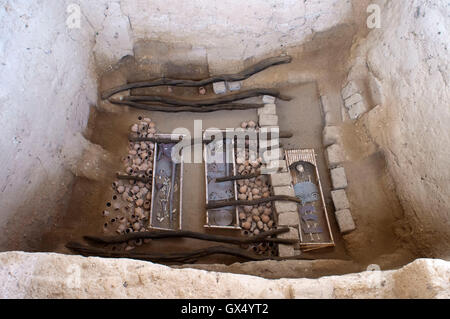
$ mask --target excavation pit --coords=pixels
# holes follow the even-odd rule
[[[70,235],[62,230],[68,226],[61,225],[61,230],[51,231],[46,239],[53,246],[44,248],[69,253],[64,245],[71,240],[85,236],[112,236],[152,230],[183,230],[207,234],[242,238],[254,236],[277,228],[277,215],[270,202],[250,207],[248,214],[244,205],[227,207],[231,213],[205,208],[209,201],[238,198],[240,189],[247,188],[247,183],[254,185],[255,179],[231,181],[233,194],[212,194],[215,190],[211,190],[211,179],[219,176],[209,176],[207,172],[213,172],[212,165],[205,162],[211,143],[191,147],[178,174],[182,176],[182,205],[179,209],[182,214],[181,224],[158,225],[155,208],[161,206],[161,201],[156,200],[157,195],[155,179],[158,175],[152,177],[152,182],[144,186],[142,182],[129,180],[115,180],[115,174],[135,175],[141,172],[134,161],[146,163],[140,156],[148,151],[141,149],[150,135],[160,139],[184,130],[188,140],[208,135],[209,140],[215,127],[224,131],[242,129],[242,122],[258,124],[258,109],[219,111],[199,114],[190,112],[172,113],[146,111],[128,106],[108,104],[109,110],[93,111],[89,123],[90,141],[102,147],[116,162],[108,173],[109,178],[94,181],[79,177],[76,181],[66,222],[72,229]],[[325,166],[321,139],[322,119],[320,97],[314,82],[294,86],[278,87],[292,100],[276,102],[278,115],[291,119],[279,129],[290,132],[293,137],[288,139],[280,138],[279,143],[292,147],[316,147],[319,161]],[[151,247],[151,253],[174,253],[217,246],[217,243],[188,238],[171,238],[141,242],[130,241],[106,247],[115,251],[138,253],[145,252]],[[208,100],[227,95],[215,95],[211,85],[205,85],[206,94],[200,94],[197,89],[166,86],[134,89],[118,94],[123,97],[159,95],[188,100]],[[109,185],[116,182],[122,183],[128,192],[138,184],[151,192],[150,210],[141,211],[143,206],[136,207],[137,200],[131,202],[130,209],[119,215],[125,207],[118,207],[114,196],[119,196]],[[114,70],[103,76],[101,91],[124,83],[108,84],[108,79],[122,78],[126,74],[125,83],[133,83],[142,71],[130,72],[131,57],[117,65]],[[324,258],[349,259],[341,242],[337,240],[335,249],[326,249],[301,257],[300,241],[296,244],[294,253],[297,257],[309,259]],[[258,252],[263,256],[278,258],[277,243],[242,245],[243,250],[253,253]],[[194,261],[200,264],[231,264],[235,262],[246,262],[245,258],[216,254]],[[271,195],[272,190],[268,176],[262,176],[262,189],[251,188],[254,193],[243,197],[247,200]],[[231,155],[233,159],[221,175],[238,175],[240,165],[236,163],[238,151],[233,139]],[[146,156],[148,164],[153,166],[153,175],[158,168],[159,145],[168,145],[155,142],[145,147],[153,147],[153,153]],[[267,97],[260,95],[237,102],[253,104],[261,103]],[[198,67],[199,73],[193,73],[187,78],[204,78],[204,67]],[[186,73],[176,73],[173,69],[170,78],[187,77]],[[134,210],[146,217],[141,222],[137,221]],[[155,130],[151,134],[144,121],[149,121]],[[329,198],[330,183],[327,179],[324,183]],[[190,66],[178,66],[176,70],[192,70]],[[334,224],[334,236],[339,237],[339,231]],[[256,171],[250,164],[248,174],[252,174]],[[269,69],[257,75],[270,74]],[[74,219],[80,212],[84,217]],[[309,105],[302,111],[300,105]],[[148,161],[149,155],[153,155],[153,161]],[[237,246],[224,244],[225,248]],[[244,213],[247,217],[247,222],[242,218]],[[251,213],[259,208],[257,215]],[[113,209],[105,203],[112,203]],[[70,236],[60,236],[63,232]],[[195,154],[199,149],[202,155]],[[238,93],[247,91],[242,88]],[[135,138],[130,142],[127,137]],[[257,170],[264,166],[260,163]],[[144,131],[139,131],[143,124]],[[108,216],[103,216],[106,209]],[[226,217],[231,217],[229,224]],[[121,161],[128,163],[125,167]],[[74,204],[83,202],[82,206]],[[327,177],[326,169],[322,170]],[[303,134],[308,129],[308,135]]]
[[[12,267],[29,267],[35,258],[48,261],[41,269],[51,269],[55,262],[63,273],[66,260],[81,263],[128,264],[111,257],[134,257],[151,252],[150,261],[171,266],[170,272],[185,268],[254,275],[272,279],[338,275],[371,269],[394,270],[421,257],[449,259],[449,187],[447,143],[448,101],[447,15],[445,5],[420,1],[405,5],[391,1],[377,4],[383,17],[380,28],[371,29],[367,23],[368,1],[326,1],[249,3],[245,9],[226,2],[211,2],[174,9],[159,0],[143,6],[141,2],[80,2],[80,27],[66,16],[78,10],[62,1],[57,4],[7,2],[0,13],[4,30],[1,72],[2,175],[0,187],[0,249],[4,251],[51,252],[59,255],[2,253],[0,257],[5,276],[22,279]],[[267,164],[234,162],[233,175],[263,169],[279,177],[237,179],[223,187],[235,191],[229,196],[209,196],[208,169],[203,160],[205,143],[182,164],[166,170],[161,187],[156,179],[157,152],[141,151],[153,144],[130,141],[135,126],[146,120],[156,125],[144,134],[181,134],[187,139],[201,139],[206,130],[279,128],[279,133],[291,133],[274,141],[283,151],[314,149],[317,182],[321,189],[321,208],[330,217],[307,229],[302,228],[302,211],[296,211],[304,194],[296,196],[292,163],[284,156],[274,155],[271,146],[263,145],[274,158]],[[417,262],[394,273],[385,273],[388,288],[375,288],[386,296],[411,296],[410,291],[400,291],[402,273],[408,278],[434,278],[431,262]],[[209,216],[218,200],[253,201],[274,196],[292,197],[251,205],[230,205],[229,211]],[[141,231],[175,233],[180,229],[186,231],[184,238],[133,238]],[[134,87],[106,94],[113,87],[158,79],[162,85]],[[263,242],[243,243],[238,240],[285,228],[287,232],[272,234]],[[128,236],[127,240],[108,244],[93,241],[106,236]],[[300,296],[302,290],[286,284],[283,297]],[[427,297],[431,281],[411,280],[407,284],[420,284]],[[344,289],[334,282],[332,296],[345,296]],[[197,251],[189,257],[166,258],[167,254],[183,253]],[[180,82],[209,79],[197,86],[185,86]],[[315,241],[326,244],[313,252],[306,248]],[[244,92],[252,94],[248,99],[226,100]],[[279,63],[269,67],[257,63],[275,58]],[[208,236],[226,236],[228,243],[215,242]],[[212,112],[197,112],[200,99]],[[222,110],[209,102],[220,97]],[[88,260],[78,254],[108,257]],[[364,280],[373,276],[364,272],[355,276]],[[152,142],[157,149],[171,143]],[[248,253],[259,258],[249,263]],[[281,185],[275,191],[272,179]],[[143,111],[142,104],[152,107]]]

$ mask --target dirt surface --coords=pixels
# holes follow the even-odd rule
[[[101,234],[105,220],[101,213],[107,202],[111,200],[112,193],[111,186],[116,171],[123,169],[120,157],[127,153],[127,136],[130,126],[137,121],[138,116],[149,117],[157,124],[158,131],[162,133],[170,133],[177,129],[181,128],[194,134],[194,126],[197,131],[209,128],[228,128],[239,127],[243,120],[257,120],[257,110],[215,112],[202,114],[149,112],[125,107],[112,106],[100,101],[98,110],[92,112],[87,135],[91,142],[99,145],[116,160],[117,166],[110,169],[109,178],[99,181],[93,181],[82,178],[76,180],[71,201],[63,222],[53,231],[46,234],[43,244],[43,250],[67,252],[63,245],[66,241],[78,239],[85,234]],[[276,86],[293,98],[290,102],[278,101],[278,111],[280,126],[283,130],[291,130],[295,137],[281,141],[285,148],[314,148],[316,152],[332,229],[336,244],[335,248],[323,249],[312,254],[318,258],[348,259],[346,252],[335,223],[330,196],[330,183],[323,152],[322,137],[323,121],[320,107],[318,86],[315,82],[297,83],[286,82],[283,86],[273,78],[288,78],[289,74],[280,72],[280,68],[287,70],[284,65],[258,74],[257,83],[250,83],[243,86],[264,87]],[[147,50],[156,50],[145,46],[138,49],[140,58],[125,57],[111,72],[106,73],[101,80],[100,90],[120,84],[124,81],[136,81],[157,76],[161,73],[168,76],[200,78],[207,76],[207,69],[198,61],[185,67],[170,63],[163,66],[156,66],[145,59]],[[240,235],[238,230],[207,230],[203,227],[205,223],[205,214],[204,210],[205,198],[204,169],[203,163],[185,163],[184,168],[183,211],[183,229],[195,231],[235,236]],[[216,244],[188,239],[182,240],[166,240],[151,243],[152,251],[174,251],[211,246]],[[199,98],[198,90],[194,88],[174,88],[161,87],[157,88],[133,90],[132,94],[149,94],[153,93],[191,98]],[[239,260],[235,258],[214,256],[202,259],[201,263],[231,263]],[[298,60],[292,64],[300,69],[305,62]],[[212,86],[207,86],[207,96],[212,95]]]
[[[351,256],[354,261],[364,264],[384,257],[386,267],[393,267],[389,260],[394,258],[398,265],[406,263],[408,258],[396,253],[398,248],[407,245],[398,237],[401,231],[407,232],[401,222],[402,210],[384,164],[384,157],[364,134],[364,128],[348,122],[344,122],[341,113],[342,101],[339,93],[345,77],[345,62],[348,57],[353,29],[345,25],[318,35],[309,43],[301,47],[286,49],[293,58],[292,64],[279,66],[256,75],[243,83],[243,88],[258,87],[278,87],[282,93],[293,97],[292,101],[277,101],[280,128],[294,132],[294,138],[280,141],[285,148],[314,148],[317,154],[318,166],[336,247],[325,249],[312,253],[316,258],[347,259]],[[202,114],[149,112],[111,105],[100,100],[97,108],[93,108],[86,136],[91,142],[99,145],[108,152],[112,162],[118,164],[107,168],[107,178],[96,181],[84,178],[76,178],[67,211],[61,215],[51,231],[47,231],[36,249],[42,251],[68,252],[63,245],[70,240],[79,240],[84,234],[102,234],[105,220],[101,213],[112,196],[111,184],[116,172],[123,169],[120,159],[127,151],[127,137],[130,125],[137,121],[138,116],[146,116],[156,122],[159,132],[170,133],[179,127],[194,132],[194,127],[202,121],[196,129],[238,127],[242,120],[257,120],[256,110],[215,112]],[[320,94],[326,94],[333,106],[331,113],[336,124],[343,128],[343,142],[348,158],[345,164],[349,185],[347,192],[358,229],[343,238],[339,233],[334,216],[334,210],[330,195],[330,179],[324,156],[324,148],[322,144],[322,132],[324,120],[319,100]],[[141,80],[163,75],[167,76],[201,78],[209,74],[205,59],[196,57],[190,64],[170,63],[170,49],[163,59],[164,65],[157,64],[147,58],[158,53],[146,54],[150,49],[144,46],[135,51],[139,53],[138,58],[126,57],[109,72],[105,73],[100,81],[99,91],[131,81]],[[204,168],[202,163],[186,163],[184,167],[183,214],[183,229],[206,233],[204,207],[205,199]],[[173,251],[211,246],[215,244],[188,239],[151,242],[152,251]],[[133,90],[132,94],[147,94],[152,93],[188,97],[198,97],[198,89],[161,87],[154,89],[143,89]],[[219,263],[230,264],[238,260],[234,258],[213,256],[199,261],[203,264]],[[215,234],[238,235],[235,230],[214,230]],[[313,276],[337,273],[331,269],[322,271],[306,275]],[[289,276],[304,276],[306,272],[299,270]],[[207,86],[207,95],[212,95],[212,86]],[[252,273],[250,267],[244,273]],[[341,266],[339,273],[346,272]],[[247,65],[256,61],[245,61]],[[269,55],[278,55],[278,51]],[[355,269],[348,267],[349,272]]]
[[[322,141],[322,132],[323,128],[321,106],[319,100],[318,88],[316,83],[312,82],[286,88],[283,93],[296,98],[290,101],[277,101],[277,113],[279,117],[280,127],[293,133],[293,137],[289,139],[282,139],[283,149],[289,149],[306,148],[315,150],[318,167],[329,218],[336,247],[333,249],[322,249],[311,253],[320,257],[346,259],[346,254],[333,213],[334,210],[331,198],[331,182],[329,176],[327,165],[325,161],[324,149]]]
[[[369,138],[362,122],[346,122],[341,125],[342,142],[346,152],[347,160],[344,165],[349,185],[347,189],[348,198],[351,205],[353,216],[357,225],[357,230],[344,236],[348,250],[353,258],[364,264],[368,264],[378,257],[379,263],[388,262],[386,255],[397,255],[392,260],[392,266],[402,265],[413,260],[413,254],[409,251],[410,245],[406,239],[409,235],[408,226],[403,219],[404,215],[402,207],[397,196],[394,184],[388,172],[384,155]]]
[[[190,132],[194,131],[195,121],[200,120],[204,128],[227,128],[238,127],[243,119],[250,120],[257,120],[256,110],[242,111],[225,111],[199,115],[190,113],[172,114],[157,112],[144,112],[137,110],[125,108],[122,112],[117,113],[103,112],[93,112],[91,120],[91,142],[100,145],[117,159],[117,167],[113,167],[110,172],[110,178],[103,181],[94,181],[78,178],[75,184],[71,203],[62,224],[56,229],[47,235],[44,245],[45,250],[58,251],[66,251],[63,245],[66,241],[77,239],[86,234],[101,234],[105,220],[101,213],[106,208],[105,204],[111,200],[112,193],[111,184],[114,180],[115,170],[123,170],[120,157],[127,153],[127,136],[130,125],[136,122],[138,116],[149,117],[157,123],[158,130],[163,133],[169,133],[178,128],[187,128]],[[294,133],[294,138],[283,142],[289,147],[314,147],[318,153],[319,166],[324,179],[324,191],[329,204],[330,191],[328,176],[326,171],[321,143],[321,118],[317,87],[314,83],[310,83],[286,89],[286,93],[294,97],[293,101],[280,103],[280,122],[283,128],[290,130]],[[183,213],[183,229],[187,230],[234,236],[240,235],[238,230],[204,230],[205,214],[204,210],[205,198],[204,163],[185,163],[184,168]],[[151,243],[152,251],[174,251],[211,246],[216,244],[188,239],[183,240],[166,240]],[[338,239],[336,250],[329,249],[315,254],[319,257],[336,258],[345,258],[345,252],[342,242]],[[215,257],[203,259],[201,263],[230,263],[236,261],[236,258]],[[307,109],[298,109],[298,105],[304,105]],[[339,234],[335,231],[334,238],[339,238]],[[336,225],[332,221],[332,226],[336,231]],[[303,137],[296,142],[299,136]]]

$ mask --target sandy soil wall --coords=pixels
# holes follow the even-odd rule
[[[381,28],[372,30],[366,38],[359,39],[355,42],[349,78],[366,84],[372,110],[362,119],[371,137],[383,150],[400,199],[410,226],[403,230],[400,236],[412,239],[420,249],[421,255],[450,258],[450,158],[449,154],[450,142],[450,110],[449,106],[450,96],[450,36],[450,6],[444,1],[416,0],[418,1],[376,1],[383,8],[381,14]],[[380,91],[374,83],[380,83]]]
[[[80,145],[70,150],[66,146],[74,139],[74,135],[82,131],[87,123],[90,105],[96,102],[96,81],[91,65],[93,38],[89,29],[69,29],[66,24],[66,12],[67,4],[63,1],[0,1],[0,125],[1,129],[0,142],[0,225],[2,236],[0,236],[0,248],[32,247],[42,230],[52,226],[58,212],[63,211],[72,176],[65,167],[67,162],[80,155]]]

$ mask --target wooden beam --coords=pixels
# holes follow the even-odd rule
[[[290,56],[281,56],[279,57],[272,57],[261,61],[251,66],[236,74],[226,74],[215,76],[200,80],[189,80],[177,79],[163,78],[126,84],[110,89],[103,91],[101,95],[102,99],[108,99],[113,95],[120,92],[135,88],[163,86],[195,87],[205,86],[212,83],[224,81],[239,81],[244,80],[255,74],[264,70],[272,66],[289,63],[293,60]]]

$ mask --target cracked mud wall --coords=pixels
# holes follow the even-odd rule
[[[361,119],[370,135],[383,151],[396,187],[408,224],[395,229],[396,233],[407,242],[413,241],[419,249],[420,255],[444,258],[450,258],[450,129],[450,102],[450,3],[443,1],[415,0],[417,1],[376,1],[383,9],[381,15],[381,28],[372,30],[367,37],[355,41],[350,67],[349,79],[362,83],[369,98],[371,110]]]

